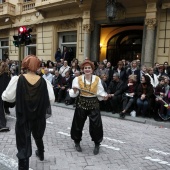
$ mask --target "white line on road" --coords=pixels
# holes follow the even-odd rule
[[[120,150],[120,148],[116,148],[111,146],[105,145],[99,145],[101,146],[109,149],[118,150],[116,151]]]
[[[18,170],[18,162],[15,162],[17,161],[1,153],[0,154],[0,163],[4,165],[12,170]],[[30,168],[29,168],[29,170],[34,170]]]
[[[170,165],[167,161],[163,161],[157,158],[156,159],[149,157],[145,157],[145,159],[155,162],[157,162],[157,163],[166,165],[170,166]]]
[[[66,136],[70,136],[70,134],[62,132],[58,132],[58,133]]]
[[[149,149],[149,151],[159,153],[165,155],[170,155],[170,153],[165,152],[153,149]]]
[[[15,119],[17,118],[14,116],[7,115],[7,117]],[[52,124],[54,123],[46,120],[46,123],[51,124]]]
[[[123,143],[121,144],[126,143],[119,140],[113,139],[106,137],[103,138],[109,140],[119,143]]]

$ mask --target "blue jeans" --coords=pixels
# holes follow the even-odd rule
[[[137,110],[141,112],[143,116],[147,114],[146,113],[148,109],[149,104],[147,100],[143,99],[145,100],[141,100],[139,97],[137,100],[137,106],[139,110]]]

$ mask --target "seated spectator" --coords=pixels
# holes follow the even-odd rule
[[[69,105],[67,104],[70,104],[68,100],[69,99],[65,99],[69,93],[70,92],[68,92],[70,88],[71,90],[72,82],[73,78],[70,76],[70,72],[68,71],[66,72],[64,77],[62,77],[61,82],[61,88],[59,89],[58,96],[58,101],[56,102],[61,102],[64,98],[65,104]]]
[[[73,78],[75,73],[77,71],[79,71],[79,70],[76,63],[74,62],[71,63],[70,72],[70,74]]]
[[[110,107],[111,109],[110,102],[107,100],[101,100],[103,101],[99,101],[100,110],[105,111],[111,111]],[[106,92],[107,92],[108,86],[106,82],[107,82],[107,75],[106,74],[102,74],[100,78],[101,78],[101,82],[105,91]]]
[[[120,113],[120,117],[123,118],[124,118],[127,112],[132,105],[135,104],[136,99],[137,87],[136,79],[136,75],[130,75],[128,79],[128,83],[124,85],[122,92],[123,91],[122,99],[123,103],[123,108],[121,112]]]
[[[148,75],[151,81],[151,85],[152,84],[155,89],[156,87],[159,83],[158,79],[156,74],[154,74],[154,69],[151,67],[148,68],[148,73],[145,75]]]
[[[50,73],[48,68],[45,68],[44,71],[44,75],[42,76],[45,80],[46,79],[52,83],[53,75]]]
[[[154,118],[157,122],[158,121],[162,120],[160,116],[158,115],[162,115],[163,118],[164,116],[165,106],[164,108],[165,103],[162,101],[166,100],[165,85],[164,87],[165,81],[164,77],[159,77],[159,83],[155,89],[155,97],[156,95],[155,101],[154,114],[155,112],[154,117]]]
[[[42,74],[41,69],[40,67],[37,71],[37,76],[38,74],[41,78],[43,76],[43,72]]]
[[[56,69],[55,74],[52,80],[52,83],[55,96],[55,103],[58,99],[58,94],[61,87],[61,84],[62,76],[60,75],[58,69],[57,71]]]
[[[62,77],[65,77],[65,74],[68,70],[69,72],[70,66],[69,68],[68,63],[65,59],[64,64],[60,69],[59,72]]]
[[[149,108],[153,107],[152,104],[153,97],[154,93],[154,90],[152,84],[150,83],[150,79],[148,75],[143,75],[141,79],[141,82],[138,87],[137,92],[137,98],[138,96],[137,103],[137,115],[142,115],[142,117],[146,117],[145,116],[150,114],[150,112]]]
[[[112,109],[112,114],[116,114],[115,113],[120,111],[118,110],[121,106],[121,102],[120,102],[122,98],[122,92],[123,84],[124,84],[122,80],[121,81],[118,73],[114,73],[113,75],[113,79],[110,83],[108,87],[108,88],[107,92],[110,99],[109,99]]]

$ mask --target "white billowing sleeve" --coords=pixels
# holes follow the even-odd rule
[[[55,100],[55,97],[53,88],[51,82],[46,79],[45,79],[47,86],[49,96],[50,104],[53,104]]]
[[[15,102],[16,98],[16,90],[19,77],[20,76],[13,76],[4,92],[2,94],[2,100],[5,101],[10,102],[8,103],[12,102],[11,103]]]
[[[101,79],[99,79],[97,90],[97,94],[98,98],[99,101],[103,100],[103,97],[107,96],[107,93],[105,91],[101,82]],[[101,98],[101,96],[102,96],[102,97]]]
[[[75,77],[73,80],[72,84],[72,88],[75,88],[79,89],[80,88],[79,85],[78,81],[78,77]],[[75,94],[73,89],[70,89],[69,92],[70,97],[74,98],[78,96],[79,95],[79,91],[77,89],[77,91]]]

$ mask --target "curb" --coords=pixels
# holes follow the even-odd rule
[[[170,128],[170,122],[168,121],[163,121],[159,122],[154,120],[155,119],[150,118],[146,118],[138,117],[127,116],[123,119],[120,118],[118,113],[114,114],[113,114],[110,112],[101,111],[101,115],[103,116],[115,118],[123,120],[130,121],[138,123],[146,124],[150,125],[157,126],[160,128]],[[65,108],[71,110],[69,109],[74,110],[76,109],[72,106],[74,105],[66,105],[63,103],[59,103],[55,102],[53,105],[53,106]]]

